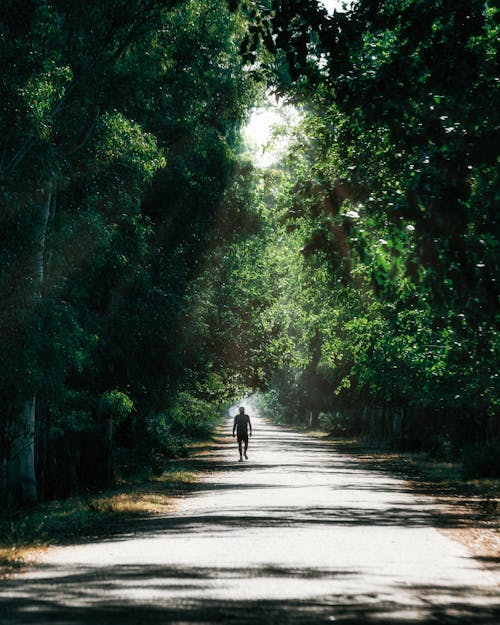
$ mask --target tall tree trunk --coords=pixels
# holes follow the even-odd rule
[[[14,504],[29,507],[36,503],[37,495],[34,459],[35,406],[36,401],[34,396],[24,402],[21,410],[11,424],[9,433],[10,445],[10,451],[7,470],[7,479],[9,496]]]
[[[114,485],[114,478],[113,455],[113,420],[112,416],[107,416],[105,423],[105,441],[104,441],[106,469],[105,482],[105,487],[110,487]]]
[[[35,298],[42,298],[42,288],[45,276],[45,256],[46,250],[47,228],[50,214],[52,199],[52,183],[49,183],[46,198],[43,204],[37,231],[36,236],[35,269],[34,273],[35,287]]]
[[[34,505],[37,500],[37,489],[34,458],[35,454],[35,431],[36,395],[34,394],[22,401],[20,412],[11,420],[9,435],[10,451],[7,463],[7,474],[8,490],[10,498],[15,504],[27,507]],[[38,221],[35,232],[35,242],[33,273],[33,299],[34,309],[43,296],[43,284],[45,276],[45,261],[47,230],[52,200],[52,181],[48,186],[45,199],[38,214]]]

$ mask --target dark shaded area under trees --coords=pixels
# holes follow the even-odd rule
[[[486,2],[357,1],[350,12],[329,15],[314,1],[137,0],[76,3],[63,0],[5,1],[0,9],[1,106],[0,197],[0,398],[0,493],[4,506],[30,506],[38,499],[66,496],[79,489],[110,484],[114,478],[118,453],[160,467],[163,458],[183,454],[183,440],[210,432],[224,403],[246,391],[259,389],[276,417],[297,422],[318,422],[335,432],[390,439],[400,447],[427,449],[445,458],[465,457],[472,473],[499,472],[497,293],[498,243],[495,208],[498,200],[497,137],[498,126],[498,11]],[[267,86],[293,102],[304,112],[288,157],[277,167],[259,172],[241,154],[240,127]]]

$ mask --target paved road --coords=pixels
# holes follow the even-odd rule
[[[255,416],[248,462],[240,463],[230,434],[231,423],[227,420],[211,456],[204,461],[212,472],[181,503],[177,511],[170,516],[146,520],[128,529],[127,533],[99,543],[50,549],[36,568],[5,583],[0,595],[0,624],[127,625],[249,624],[420,623],[500,624],[499,588],[492,573],[482,570],[461,545],[446,538],[436,529],[444,521],[427,500],[419,501],[402,480],[369,470],[357,461],[335,453],[328,444],[275,426]]]

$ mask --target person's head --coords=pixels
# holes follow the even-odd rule
[[[240,414],[244,414],[244,407],[239,407],[239,412]]]

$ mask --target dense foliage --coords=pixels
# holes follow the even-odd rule
[[[274,12],[264,11],[255,18],[277,87],[306,105],[305,119],[288,161],[288,182],[282,201],[287,229],[302,234],[305,279],[290,297],[309,313],[317,335],[309,350],[309,362],[281,378],[275,389],[285,402],[285,413],[304,419],[324,412],[323,423],[332,430],[389,437],[403,445],[431,449],[450,459],[460,453],[476,457],[475,445],[481,449],[498,441],[498,351],[497,318],[498,235],[496,209],[498,202],[497,140],[498,136],[498,10],[486,2],[377,2],[357,0],[350,13],[327,16],[315,2],[273,2]],[[269,44],[267,32],[275,33],[273,46]],[[304,289],[312,294],[312,302],[304,298]]]

